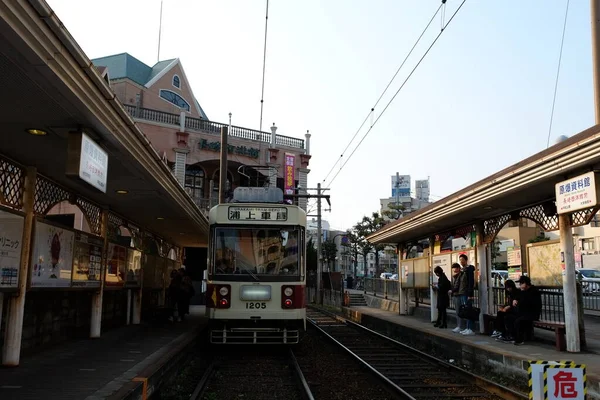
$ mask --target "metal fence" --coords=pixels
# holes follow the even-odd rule
[[[542,300],[542,311],[539,320],[553,322],[564,322],[565,319],[564,314],[564,309],[562,288],[537,286],[540,292]],[[499,307],[506,305],[506,293],[504,288],[500,287],[492,287],[493,299],[493,312],[497,313]]]
[[[343,304],[343,292],[338,290],[329,290],[325,289],[327,290],[323,290],[323,305],[339,309],[340,311]],[[315,303],[319,304],[319,300],[316,297],[317,294],[316,287],[306,286],[305,291],[305,303],[308,304]]]

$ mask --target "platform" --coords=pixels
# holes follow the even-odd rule
[[[143,382],[133,382],[133,378],[140,376],[148,378],[148,387],[152,387],[156,378],[162,375],[185,355],[186,349],[193,345],[200,331],[207,321],[204,317],[204,306],[192,306],[187,320],[179,323],[167,323],[156,325],[132,325],[115,329],[103,334],[101,338],[84,340],[62,344],[28,357],[23,357],[20,367],[0,369],[0,400],[26,400],[30,399],[61,400],[87,400],[135,398],[134,394],[141,391]]]
[[[600,356],[594,353],[600,349],[600,343],[598,339],[600,320],[595,327],[589,327],[586,332],[594,332],[587,337],[588,345],[594,352],[569,353],[556,351],[553,346],[537,342],[527,343],[521,346],[498,342],[490,337],[479,334],[472,336],[464,336],[450,331],[456,326],[454,316],[449,314],[449,328],[442,330],[433,326],[430,321],[414,316],[400,315],[396,312],[365,306],[359,307],[343,308],[344,315],[365,326],[396,338],[402,342],[430,352],[436,356],[475,372],[488,373],[492,371],[523,383],[523,387],[527,387],[527,370],[530,360],[570,360],[587,366],[588,393],[600,399]]]

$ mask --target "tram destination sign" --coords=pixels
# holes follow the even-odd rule
[[[233,221],[287,221],[287,209],[283,207],[254,207],[230,206],[228,209],[228,220]]]

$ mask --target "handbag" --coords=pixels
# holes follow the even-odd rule
[[[460,306],[458,312],[458,316],[463,319],[466,319],[472,321],[476,321],[479,319],[480,309],[471,305],[465,304],[461,305]]]

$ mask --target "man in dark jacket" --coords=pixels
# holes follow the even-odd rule
[[[531,284],[531,279],[527,276],[521,276],[517,282],[520,286],[521,292],[518,300],[513,300],[513,306],[516,306],[516,313],[506,316],[506,326],[509,336],[499,340],[506,341],[511,341],[516,345],[520,345],[524,344],[524,335],[533,328],[533,322],[539,320],[542,309],[541,295],[539,291],[535,286]]]
[[[464,304],[470,307],[473,305],[474,296],[475,280],[475,267],[469,263],[468,258],[466,254],[461,254],[459,257],[459,261],[462,269],[462,273],[466,276],[466,291],[465,295],[461,301],[461,304]],[[466,325],[466,330],[459,332],[464,335],[474,335],[473,329],[474,321],[467,320]]]

